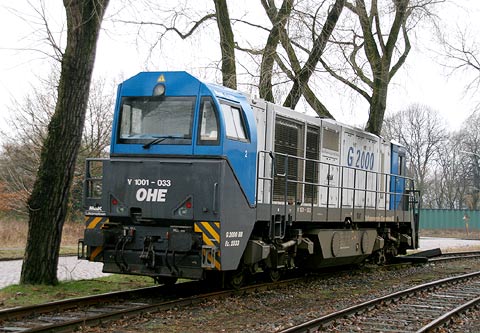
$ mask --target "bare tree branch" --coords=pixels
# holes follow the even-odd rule
[[[331,68],[329,66],[321,57],[320,61],[322,65],[327,71],[332,76],[358,93],[363,97],[370,103],[371,101],[371,96],[365,91],[356,85],[338,74]]]
[[[157,26],[161,27],[165,30],[163,31],[162,36],[166,33],[171,31],[176,33],[181,39],[185,39],[189,37],[205,22],[211,19],[216,17],[216,13],[209,13],[204,16],[197,21],[192,22],[193,26],[185,32],[180,31],[177,27],[173,26],[168,26],[163,23],[150,21],[144,21],[122,20],[118,20],[118,22],[137,26],[146,26],[144,25]]]
[[[296,78],[291,89],[284,102],[284,106],[295,108],[295,107],[304,91],[304,87],[306,86],[318,63],[329,39],[339,19],[344,6],[345,0],[337,0],[329,11],[320,35],[314,40],[314,44],[307,60],[299,73],[296,73]]]
[[[272,74],[276,50],[280,37],[280,31],[285,25],[290,15],[293,4],[293,0],[283,0],[280,10],[276,9],[274,1],[260,0],[272,24],[272,28],[266,42],[260,68],[260,74],[259,91],[260,97],[270,102],[274,102],[272,87]]]

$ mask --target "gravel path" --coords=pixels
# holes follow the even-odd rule
[[[103,264],[100,263],[90,262],[83,260],[78,260],[77,257],[59,257],[59,264],[57,270],[57,275],[60,280],[71,280],[90,279],[110,275],[102,273],[102,268]],[[0,261],[0,288],[6,287],[6,286],[19,283],[22,264],[22,260],[13,260],[9,261]]]
[[[444,252],[453,249],[459,249],[463,251],[471,251],[475,249],[475,248],[480,249],[480,240],[475,240],[455,238],[450,238],[428,237],[421,237],[419,241],[420,246],[419,250],[426,250],[436,248],[441,248]]]

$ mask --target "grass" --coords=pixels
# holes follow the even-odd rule
[[[24,248],[26,243],[28,228],[28,222],[27,218],[15,217],[5,215],[0,217],[0,243],[2,248]],[[83,236],[84,224],[83,222],[70,222],[68,221],[64,224],[62,236],[62,246],[73,245],[77,245],[77,240]]]
[[[127,275],[113,275],[111,276],[89,280],[70,281],[60,282],[57,286],[37,285],[13,285],[0,289],[0,308],[8,308],[31,305],[72,298],[123,290],[152,286],[154,285],[153,279],[148,277],[133,276]]]
[[[420,229],[420,237],[435,237],[448,238],[471,239],[480,239],[480,230],[475,228],[471,228],[468,232],[464,229]]]
[[[24,253],[24,247],[20,248],[10,248],[0,249],[0,260],[21,259],[23,259]],[[60,255],[76,256],[77,254],[77,246],[61,246],[60,251]]]

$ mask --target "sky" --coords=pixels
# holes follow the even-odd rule
[[[43,52],[52,53],[46,43],[42,22],[35,10],[43,3],[53,35],[60,41],[65,39],[64,9],[62,1],[40,0],[26,0],[12,1],[0,0],[0,29],[3,33],[0,39],[0,126],[5,128],[5,119],[10,116],[8,111],[13,99],[21,100],[30,89],[38,84],[40,78],[48,76],[50,70],[49,59]],[[119,11],[124,13],[128,8],[117,7],[119,2],[110,1],[98,43],[94,77],[102,77],[115,84],[143,70],[186,70],[201,76],[208,75],[205,69],[219,59],[218,37],[208,32],[216,28],[211,26],[206,34],[196,36],[188,42],[183,42],[171,34],[159,47],[155,48],[151,58],[146,57],[150,44],[142,40],[142,35],[132,26],[126,27],[113,23],[112,19]],[[441,59],[434,53],[438,45],[433,44],[431,27],[420,25],[416,29],[412,39],[412,49],[405,64],[395,77],[389,89],[387,113],[392,113],[404,109],[413,103],[420,103],[439,111],[451,129],[458,130],[480,101],[474,94],[465,94],[465,85],[469,74],[448,75],[449,71],[440,65]],[[437,13],[445,30],[453,34],[456,30],[468,27],[469,31],[480,32],[480,1],[466,0],[456,0],[439,8]],[[368,116],[368,105],[360,98],[347,90],[340,100],[336,92],[332,90],[330,101],[327,93],[327,105],[336,119],[344,123],[357,126],[365,123]],[[247,16],[261,22],[265,19],[263,9],[257,6],[260,12],[250,12],[247,0],[230,2],[231,6],[240,6],[231,10],[238,16]],[[210,6],[213,1],[199,1],[199,12]],[[248,41],[251,35],[247,33],[241,37],[243,42]],[[136,12],[132,18],[142,18],[142,12]],[[209,76],[209,82],[221,79],[217,76]]]

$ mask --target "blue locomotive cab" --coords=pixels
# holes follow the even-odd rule
[[[87,160],[87,175],[84,201],[86,208],[86,228],[81,254],[90,260],[104,262],[104,272],[150,275],[157,279],[181,277],[203,279],[205,270],[234,270],[238,265],[254,225],[257,147],[257,136],[253,112],[245,95],[225,87],[204,83],[185,72],[142,72],[119,85],[113,123],[110,158],[103,160]],[[102,163],[101,179],[92,176],[94,161]],[[95,188],[101,188],[101,195],[95,196]],[[230,239],[224,240],[226,234]]]
[[[251,108],[245,96],[239,92],[217,85],[204,83],[185,72],[142,72],[119,85],[111,147],[111,156],[158,156],[162,155],[185,156],[224,157],[230,164],[235,173],[250,204],[254,205],[255,183],[256,151],[257,142],[255,122]]]

